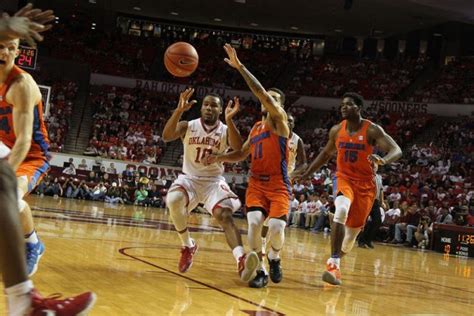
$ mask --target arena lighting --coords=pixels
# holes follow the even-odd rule
[[[177,12],[171,11],[173,12],[170,12],[171,15],[177,16],[180,14]]]
[[[289,27],[293,30],[298,30],[298,27],[294,26]]]
[[[141,11],[141,7],[137,6],[135,6],[134,5],[133,10],[137,11]]]
[[[214,18],[214,21],[219,22],[221,22],[223,20],[219,18]]]
[[[254,27],[255,27],[259,25],[260,24],[254,23],[253,22],[249,24]]]

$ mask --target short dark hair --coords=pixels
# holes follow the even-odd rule
[[[277,88],[273,87],[271,88],[269,88],[268,91],[273,91],[279,94],[281,98],[281,103],[283,107],[285,104],[286,97],[283,91]]]
[[[353,92],[346,92],[343,96],[343,98],[347,98],[346,97],[353,99],[353,101],[358,107],[362,109],[364,106],[364,99],[360,94]]]
[[[206,94],[204,98],[208,97],[209,96],[214,97],[219,99],[220,106],[222,107],[224,104],[223,98],[219,95],[215,93],[209,93],[207,94]]]

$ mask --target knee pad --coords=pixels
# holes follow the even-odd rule
[[[271,219],[268,221],[269,232],[277,233],[284,232],[284,230],[286,226],[286,222],[280,219],[273,218],[269,218]]]
[[[257,227],[262,226],[265,220],[264,217],[263,213],[259,211],[253,211],[247,213],[247,218],[249,227]]]
[[[354,245],[356,239],[361,229],[362,228],[355,228],[345,227],[345,234],[342,245],[341,249],[345,254],[349,253],[352,249]]]
[[[166,204],[170,211],[171,212],[180,210],[185,209],[186,205],[186,201],[187,197],[185,193],[179,190],[175,190],[168,193],[166,197]]]
[[[333,221],[344,225],[346,222],[348,217],[348,213],[350,208],[351,203],[350,199],[344,196],[340,195],[341,196],[337,196],[334,203],[335,203],[335,212]]]

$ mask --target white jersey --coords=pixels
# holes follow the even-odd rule
[[[221,154],[226,152],[229,147],[227,140],[227,126],[220,121],[218,121],[217,126],[210,130],[207,129],[201,119],[194,119],[196,120],[189,121],[186,133],[182,140],[184,149],[183,171],[186,175],[204,177],[214,177],[221,176],[224,172],[224,167],[223,163],[216,163],[205,166],[203,160],[210,154]]]
[[[290,174],[295,170],[296,164],[296,160],[298,145],[300,139],[301,139],[296,133],[292,133],[292,135],[288,143],[289,154],[288,161],[288,174]]]

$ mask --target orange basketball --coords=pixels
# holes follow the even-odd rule
[[[164,55],[164,63],[167,70],[173,75],[177,77],[186,77],[191,75],[195,71],[197,67],[199,62],[199,58],[198,54],[196,50],[191,44],[184,42],[178,42],[169,46],[166,51]]]

